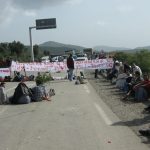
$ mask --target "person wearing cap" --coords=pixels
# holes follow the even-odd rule
[[[7,103],[8,99],[5,89],[5,82],[1,82],[0,85],[0,104],[4,104]]]

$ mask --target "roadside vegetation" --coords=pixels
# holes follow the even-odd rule
[[[31,61],[31,51],[29,46],[26,46],[22,43],[18,41],[14,41],[10,43],[4,42],[5,43],[0,43],[0,60],[4,60],[4,59],[8,58],[8,57],[21,62],[27,62]],[[45,50],[41,50],[39,46],[38,45],[34,45],[33,48],[34,53],[35,61],[39,61],[42,56],[50,54],[49,51]]]
[[[141,71],[145,73],[150,73],[150,51],[149,51],[145,49],[141,49],[140,51],[133,53],[117,52],[115,53],[114,57],[118,60],[123,62],[125,61],[129,63],[127,64],[131,64],[134,63],[139,66],[141,66],[139,67],[143,70]]]
[[[31,51],[29,46],[25,46],[24,44],[19,41],[14,41],[10,43],[4,42],[5,43],[0,43],[0,60],[4,60],[4,59],[8,58],[8,57],[21,62],[30,62],[31,60]],[[145,49],[142,49],[137,52],[128,52],[128,53],[125,51],[119,52],[115,52],[115,53],[114,57],[118,60],[123,62],[126,61],[130,64],[135,63],[141,68],[143,72],[147,72],[150,73],[150,51]],[[37,44],[33,46],[34,55],[35,59],[35,61],[40,61],[40,58],[44,56],[50,55],[51,51],[49,48],[49,50],[45,49],[46,50],[40,49],[40,48]]]

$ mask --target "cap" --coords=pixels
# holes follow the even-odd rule
[[[119,63],[118,59],[117,61],[116,59],[115,63]]]

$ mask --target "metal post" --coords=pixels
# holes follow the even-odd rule
[[[33,28],[37,28],[35,27],[29,27],[29,31],[30,43],[31,54],[31,58],[34,63],[34,55],[32,42],[32,36],[31,29]]]

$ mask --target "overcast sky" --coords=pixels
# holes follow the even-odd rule
[[[52,18],[56,18],[57,25],[57,29],[52,29],[40,30],[32,29],[33,44],[40,44],[47,41],[54,41],[66,44],[71,44],[88,47],[93,47],[98,45],[102,45],[133,48],[140,46],[146,46],[150,45],[150,0],[0,0],[1,3],[0,8],[0,42],[11,42],[15,40],[21,42],[26,45],[29,45],[29,27],[35,26],[35,20],[38,19]]]

